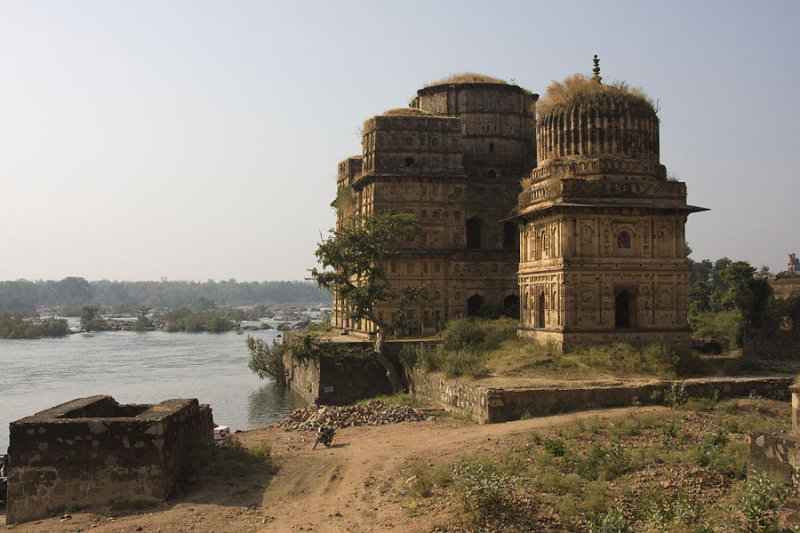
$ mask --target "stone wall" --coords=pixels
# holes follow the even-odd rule
[[[46,517],[63,512],[71,507],[108,507],[148,505],[158,504],[168,496],[177,479],[179,468],[189,447],[204,442],[213,442],[213,423],[211,409],[194,399],[172,399],[153,405],[121,405],[109,396],[92,396],[71,401],[14,422],[10,424],[7,523],[12,524]]]
[[[339,361],[335,359],[322,357],[320,361],[297,361],[288,352],[283,358],[287,386],[296,392],[309,404],[330,405],[346,405],[362,399],[391,393],[391,388],[385,370],[377,361]],[[355,339],[347,344],[354,348],[371,348],[373,343]],[[387,343],[387,350],[391,357],[396,357],[402,347],[391,341]]]
[[[480,386],[466,382],[447,379],[440,374],[428,373],[415,369],[408,374],[409,384],[409,392],[427,397],[445,409],[484,423],[504,422],[493,418],[497,406],[502,404],[502,389],[494,389]]]
[[[774,297],[782,299],[787,299],[794,296],[800,296],[800,277],[790,277],[778,279],[771,277],[768,280],[774,292]]]
[[[761,472],[766,471],[785,483],[797,486],[800,476],[798,470],[800,466],[800,436],[784,431],[775,431],[771,432],[757,432],[750,436],[749,461],[751,469]]]
[[[442,408],[464,415],[483,423],[499,423],[531,416],[541,416],[585,409],[613,407],[660,401],[665,390],[669,389],[671,382],[662,381],[642,386],[625,386],[570,389],[547,389],[543,388],[513,389],[489,388],[466,382],[448,379],[439,374],[428,374],[414,369],[409,375],[410,392],[423,395],[438,403]],[[686,392],[691,396],[710,397],[716,393],[719,397],[741,397],[753,394],[780,399],[788,397],[787,388],[791,380],[787,378],[741,378],[729,379],[687,380],[684,384]]]
[[[749,460],[751,468],[757,471],[766,471],[786,483],[796,486],[800,483],[800,387],[794,386],[789,387],[792,398],[792,428],[790,433],[784,430],[765,432],[754,432],[750,437]]]

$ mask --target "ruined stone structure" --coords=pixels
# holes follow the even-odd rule
[[[111,396],[92,396],[71,401],[14,422],[10,424],[10,439],[6,523],[11,524],[52,516],[74,506],[99,508],[104,507],[151,505],[160,503],[168,496],[176,481],[179,467],[190,447],[199,444],[213,442],[213,423],[210,406],[198,404],[197,399],[172,399],[153,405],[120,405]]]
[[[338,183],[340,199],[344,191],[349,200],[339,205],[339,223],[376,212],[415,213],[422,229],[418,238],[406,243],[400,257],[386,267],[394,287],[398,290],[404,285],[427,284],[429,300],[410,312],[407,319],[415,330],[434,331],[456,316],[475,315],[484,305],[518,308],[517,266],[519,258],[517,225],[503,220],[513,210],[520,187],[520,179],[529,173],[535,163],[533,102],[539,97],[515,85],[484,77],[467,81],[457,78],[446,80],[419,90],[409,108],[391,110],[365,121],[361,155],[349,158],[339,164]],[[343,318],[340,302],[334,301],[333,325],[337,327],[366,332],[374,331],[373,325],[366,320],[354,325]],[[375,309],[383,319],[392,322],[396,301]]]
[[[686,317],[689,269],[685,253],[684,227],[689,213],[704,210],[686,204],[686,184],[667,178],[666,169],[659,161],[659,121],[651,102],[637,93],[602,84],[596,59],[594,78],[584,80],[584,86],[540,115],[536,133],[538,164],[521,192],[515,217],[521,228],[519,278],[521,305],[520,333],[541,342],[552,341],[566,349],[585,344],[612,342],[664,342],[686,344],[691,339]]]

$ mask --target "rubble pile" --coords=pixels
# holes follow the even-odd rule
[[[273,426],[281,427],[287,431],[314,430],[321,426],[340,428],[351,426],[374,425],[412,421],[426,420],[429,416],[423,411],[402,405],[391,405],[378,401],[372,401],[367,403],[344,407],[311,405],[304,408],[296,409],[285,419]]]

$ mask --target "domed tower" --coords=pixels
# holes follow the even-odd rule
[[[439,330],[452,318],[483,313],[487,308],[519,310],[517,271],[519,260],[519,237],[517,224],[506,219],[516,206],[521,178],[530,174],[535,164],[534,105],[538,95],[504,81],[477,74],[461,74],[421,88],[408,108],[393,109],[364,121],[361,155],[340,162],[337,181],[342,199],[339,224],[344,223],[346,216],[385,212],[407,212],[416,214],[420,224],[420,236],[407,242],[395,260],[387,266],[387,277],[393,286],[426,285],[429,299],[405,315],[410,331],[427,332]],[[365,332],[374,330],[369,322],[353,323],[345,320],[340,301],[334,304],[333,326]],[[396,302],[386,302],[375,309],[378,316],[395,323]]]
[[[667,178],[665,167],[659,162],[659,123],[654,106],[645,95],[622,84],[604,85],[599,74],[599,61],[596,55],[592,78],[577,75],[552,85],[539,105],[536,140],[539,162],[520,192],[515,220],[520,224],[521,240],[519,279],[521,306],[520,334],[542,341],[554,341],[567,350],[579,345],[603,342],[660,342],[687,344],[689,339],[686,311],[689,268],[685,253],[684,229],[688,214],[705,209],[686,205],[686,185]]]

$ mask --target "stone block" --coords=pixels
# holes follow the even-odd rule
[[[213,442],[213,422],[210,408],[194,399],[169,400],[153,405],[120,405],[111,396],[92,396],[71,401],[11,423],[9,453],[7,523],[12,524],[46,517],[60,513],[72,506],[89,507],[153,504],[161,502],[170,492],[177,478],[178,468],[189,448],[197,444]]]

